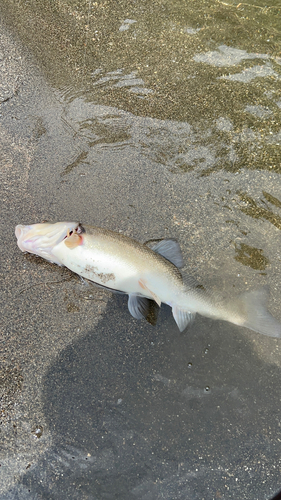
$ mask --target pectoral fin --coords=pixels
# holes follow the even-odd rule
[[[63,241],[68,248],[73,249],[81,244],[82,242],[83,241],[81,236],[75,232],[72,232],[74,233]]]
[[[138,282],[142,289],[148,292],[152,297],[158,305],[160,308],[161,304],[161,301],[159,297],[153,292],[148,288],[144,280],[139,280],[139,282]]]

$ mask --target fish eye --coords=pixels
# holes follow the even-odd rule
[[[77,227],[73,230],[69,231],[71,230],[67,229],[67,233],[65,237],[64,238],[64,239],[68,238],[73,234],[77,234],[75,233],[80,234],[85,233],[85,230],[83,226],[79,223]]]
[[[75,230],[76,233],[79,234],[85,233],[85,230],[81,224],[79,222],[79,224]]]

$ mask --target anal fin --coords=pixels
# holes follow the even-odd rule
[[[176,306],[172,306],[172,313],[180,331],[184,331],[186,327],[192,323],[195,317],[196,313],[192,313],[188,311],[182,310]]]

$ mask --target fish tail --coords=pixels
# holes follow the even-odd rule
[[[229,304],[230,315],[228,321],[232,322],[235,324],[248,328],[264,335],[277,338],[281,337],[281,323],[273,317],[267,308],[267,304],[269,293],[267,288],[263,288],[258,290],[244,293]]]
[[[277,338],[281,337],[281,323],[271,315],[267,308],[267,303],[269,294],[268,289],[265,287],[258,290],[244,293],[226,303],[223,299],[215,294],[210,294],[198,289],[196,294],[197,304],[196,308],[193,307],[193,312],[188,310],[186,306],[173,305],[172,310],[174,318],[180,330],[183,331],[193,320],[195,316],[195,311],[204,316],[214,319],[223,320],[247,328],[264,335]]]

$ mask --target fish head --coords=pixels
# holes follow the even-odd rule
[[[30,225],[17,225],[15,229],[15,234],[17,239],[17,243],[21,251],[32,253],[41,257],[49,261],[60,265],[61,263],[59,259],[53,254],[53,250],[55,247],[79,228],[79,222],[61,222],[51,223],[47,223],[41,223]]]

